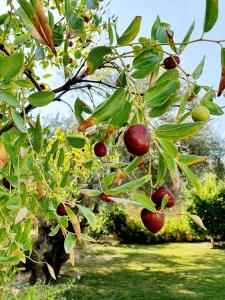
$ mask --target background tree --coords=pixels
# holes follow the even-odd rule
[[[206,229],[206,231],[195,224],[196,223],[191,222],[193,229],[199,234],[203,235],[207,232],[211,237],[211,242],[214,247],[214,239],[224,239],[225,226],[224,217],[225,210],[224,191],[224,180],[218,180],[215,174],[210,173],[206,173],[204,177],[201,182],[202,186],[201,193],[197,193],[193,190],[189,195],[189,201],[190,199],[188,210],[191,213],[200,216]]]

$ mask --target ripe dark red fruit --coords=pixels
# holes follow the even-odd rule
[[[5,188],[9,190],[11,189],[15,189],[14,188],[7,179],[7,178],[4,177],[2,180],[2,183]]]
[[[177,56],[170,56],[166,58],[165,58],[163,62],[165,68],[168,69],[173,69],[177,67],[178,64],[179,66],[180,62],[180,58]]]
[[[164,215],[163,211],[159,210],[156,212],[155,213],[148,210],[149,209],[144,208],[141,212],[141,218],[144,225],[147,229],[153,233],[156,233],[160,231],[164,225],[165,218]]]
[[[110,195],[107,195],[103,193],[100,194],[100,199],[105,202],[109,202],[107,203],[112,202],[114,201],[112,200]]]
[[[45,90],[46,88],[44,84],[40,84],[40,86],[41,90]]]
[[[173,207],[175,203],[175,199],[173,195],[167,186],[160,186],[154,191],[151,197],[152,201],[159,207],[161,207],[163,197],[166,195],[168,196],[168,201],[166,205],[167,208]]]
[[[90,21],[89,17],[85,16],[83,18],[84,22],[88,23]]]
[[[71,40],[68,45],[70,47],[74,46],[73,45],[73,42]]]
[[[137,156],[141,156],[145,154],[149,151],[150,141],[150,135],[148,130],[145,125],[141,124],[134,124],[136,125],[132,125],[128,128],[127,129],[124,134],[124,142],[126,146],[128,151],[132,154]]]
[[[66,209],[64,204],[62,203],[60,203],[57,208],[56,210],[58,215],[60,216],[64,216],[67,215]]]
[[[96,143],[94,147],[94,152],[97,157],[104,157],[107,153],[107,148],[104,142],[100,141],[101,142]]]
[[[138,168],[142,168],[144,166],[145,162],[144,157],[137,166]],[[130,162],[132,162],[135,158],[136,156],[135,155],[131,155],[130,158]]]

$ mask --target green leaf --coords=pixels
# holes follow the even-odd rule
[[[162,155],[166,165],[168,168],[170,175],[171,178],[173,183],[173,187],[176,192],[178,190],[180,186],[180,182],[179,173],[178,174],[176,159],[169,153],[165,151],[161,150],[160,151]]]
[[[215,103],[213,102],[214,98],[214,92],[211,90],[209,90],[203,97],[201,100],[201,104],[207,107],[210,112],[210,114],[215,115],[220,115],[224,114],[223,110]]]
[[[164,181],[164,179],[166,171],[165,163],[163,157],[161,153],[159,151],[158,156],[158,163],[157,176],[157,180],[155,185],[157,186],[161,185]]]
[[[75,16],[76,15],[73,15],[69,17],[69,23],[71,27],[75,32],[76,35],[77,33],[77,35],[81,33],[84,29],[84,22],[83,18]]]
[[[224,113],[222,109],[215,103],[211,101],[207,100],[204,101],[204,106],[206,106],[210,112],[210,114],[215,115],[223,115]]]
[[[185,96],[181,98],[180,101],[178,112],[176,118],[177,118],[177,122],[180,123],[180,119],[181,119],[185,112],[186,107],[189,97],[189,91],[184,95]]]
[[[92,49],[89,54],[87,58],[87,63],[88,69],[87,73],[90,75],[94,73],[95,71],[96,70],[103,64],[105,56],[111,54],[112,50],[110,47],[104,46],[99,46],[97,47]]]
[[[157,35],[156,37],[157,30],[161,23],[160,18],[158,15],[152,27],[151,32],[151,38],[156,41],[157,39]]]
[[[71,136],[66,138],[68,139],[67,140],[72,147],[79,149],[83,148],[85,144],[85,139],[81,137]]]
[[[59,154],[57,164],[57,168],[59,168],[63,165],[64,161],[64,152],[63,148],[61,148]]]
[[[4,90],[0,89],[0,101],[2,101],[16,108],[21,108],[21,106],[19,102],[15,96],[8,92]]]
[[[188,138],[192,136],[202,129],[205,124],[205,122],[196,122],[192,123],[174,124],[168,124],[162,125],[155,129],[154,131],[157,137],[162,138],[163,138],[174,141],[180,140]]]
[[[169,141],[165,139],[161,139],[159,140],[161,147],[162,147],[164,151],[168,152],[172,157],[177,158],[179,157],[179,154],[177,149],[175,145]]]
[[[131,196],[131,198],[142,205],[142,207],[143,207],[151,211],[152,212],[156,212],[155,203],[154,204],[150,197],[143,194],[136,193],[132,193]]]
[[[117,187],[113,189],[104,192],[107,194],[110,195],[115,195],[121,193],[129,192],[129,191],[137,189],[141,186],[150,181],[150,175],[146,175],[140,178],[125,184]]]
[[[48,11],[48,19],[50,27],[53,28],[55,23],[54,18],[54,17],[53,13],[49,10]]]
[[[13,46],[18,46],[18,45],[26,43],[30,38],[31,40],[31,35],[29,33],[25,33],[23,34],[22,34],[16,37],[13,43],[15,45]]]
[[[190,39],[190,38],[195,26],[195,22],[194,21],[188,30],[183,40],[179,49],[179,52],[182,53],[186,47]]]
[[[188,180],[196,190],[198,194],[201,190],[201,187],[199,181],[197,177],[184,163],[178,162],[178,164],[183,172],[187,178]]]
[[[102,180],[102,184],[106,187],[109,186],[113,183],[115,176],[116,173],[114,172],[109,173],[105,178],[104,176],[104,179]]]
[[[163,105],[168,99],[172,94],[176,93],[180,86],[179,82],[175,81],[163,81],[149,88],[146,92],[144,96],[144,100],[146,104],[146,106],[151,107],[157,107]]]
[[[204,32],[208,32],[212,29],[216,22],[218,18],[218,0],[206,0],[206,7],[204,23]]]
[[[21,204],[20,198],[17,196],[11,196],[8,201],[7,204],[7,208],[10,209],[16,209],[20,208]]]
[[[86,5],[88,9],[95,9],[99,7],[98,1],[96,0],[86,0]]]
[[[163,82],[174,81],[178,81],[179,78],[179,74],[178,70],[174,69],[169,69],[171,70],[168,70],[161,75],[157,80],[155,84],[157,85],[158,84]]]
[[[49,234],[49,236],[55,236],[58,232],[60,228],[60,225],[58,225],[53,229],[52,230]]]
[[[171,97],[169,97],[163,105],[155,107],[150,110],[149,115],[151,118],[158,117],[162,115],[168,111],[171,107],[174,102],[176,101],[176,97],[175,94],[172,94]]]
[[[24,54],[22,53],[16,53],[9,56],[0,56],[0,80],[4,80],[6,81],[10,80],[20,73],[20,72],[22,69],[24,62]]]
[[[96,242],[96,240],[95,240],[90,236],[86,234],[82,233],[81,232],[80,237],[81,239],[87,241],[92,242]]]
[[[158,68],[160,63],[161,57],[151,52],[153,51],[148,49],[146,50],[145,50],[136,57],[134,58],[133,63],[133,68],[137,70],[133,72],[131,76],[134,78],[139,79],[143,78],[147,76],[154,71],[154,70]]]
[[[135,170],[140,163],[143,159],[143,156],[139,156],[141,157],[135,157],[131,162],[124,170],[125,173],[128,174]]]
[[[61,26],[55,25],[53,29],[53,37],[54,43],[57,47],[61,45],[63,42],[64,34],[63,36],[64,31],[63,33],[63,27]],[[38,53],[35,54],[39,57],[45,56],[44,55],[44,53],[43,48],[39,48],[39,49]]]
[[[40,153],[40,152],[42,148],[42,133],[43,135],[40,119],[40,115],[38,115],[38,116],[35,129],[34,131],[33,146],[34,150],[38,153]]]
[[[93,160],[91,159],[89,159],[83,162],[83,166],[88,169],[91,169],[93,165]]]
[[[151,49],[147,49],[143,51],[138,55],[134,58],[133,63],[133,68],[135,69],[139,69],[143,68],[146,64],[150,64],[155,61],[160,59],[162,58],[155,54],[154,54],[152,50]]]
[[[91,108],[83,101],[78,97],[75,102],[74,107],[75,111],[75,115],[77,119],[77,120],[79,123],[83,121],[84,120],[82,116],[83,111],[84,112],[90,114],[93,112]]]
[[[28,97],[28,100],[31,105],[35,107],[40,107],[45,106],[52,102],[53,101],[55,97],[55,93],[52,91],[46,91],[42,92],[37,92],[33,94]]]
[[[188,155],[180,155],[179,161],[188,166],[189,166],[205,161],[209,159],[209,156],[204,156]]]
[[[95,229],[96,225],[96,217],[94,213],[87,207],[80,205],[77,204],[77,206],[80,210],[84,216],[87,220],[89,224],[92,228],[93,229]]]
[[[27,78],[28,79],[16,80],[15,82],[19,87],[26,88],[33,88],[33,85],[29,79]]]
[[[171,27],[170,24],[162,22],[161,22],[156,31],[156,39],[161,43],[167,43],[168,45],[168,40],[167,36],[168,36],[167,32],[169,33],[172,38],[173,36],[173,31],[169,28]]]
[[[59,142],[57,139],[52,145],[50,152],[50,154],[54,154],[53,155],[57,152],[59,144]]]
[[[192,74],[192,78],[196,80],[200,77],[203,71],[204,66],[205,62],[205,54],[203,58],[201,61],[198,66],[197,66],[195,70]]]
[[[70,177],[70,170],[69,170],[65,172],[64,173],[61,180],[60,187],[63,188],[66,186],[69,181]]]
[[[101,192],[97,190],[85,189],[80,189],[80,193],[88,197],[96,197],[100,195],[101,193]]]
[[[26,133],[27,133],[27,128],[26,128],[23,120],[18,112],[14,111],[12,114],[12,117],[14,122],[16,126],[21,132]]]
[[[0,15],[0,25],[3,25],[7,18],[8,18],[9,14],[7,13]]]
[[[165,208],[168,201],[168,195],[166,195],[168,194],[164,195],[162,200],[161,207],[162,210]]]
[[[124,88],[119,88],[113,93],[114,94],[102,103],[98,107],[96,110],[90,117],[80,124],[78,130],[83,131],[87,128],[93,126],[109,119],[115,116],[116,116],[116,114],[120,112],[124,105],[126,101],[126,92]]]
[[[119,37],[117,41],[118,45],[127,45],[133,41],[138,34],[140,30],[140,28],[142,17],[140,16],[136,16],[133,20],[129,26],[122,35],[123,36]]]
[[[114,38],[112,26],[109,18],[108,23],[108,30],[110,45],[114,44],[113,43]]]
[[[131,111],[131,105],[127,100],[124,104],[124,105],[120,112],[113,117],[110,122],[109,126],[109,130],[113,130],[118,129],[124,126],[128,121]]]
[[[76,238],[75,234],[74,234],[70,232],[69,231],[65,239],[64,244],[64,248],[66,252],[67,253],[69,254],[74,247],[76,243]]]
[[[71,4],[71,0],[65,0],[64,3],[65,15],[68,22],[69,18],[73,13],[73,9]]]

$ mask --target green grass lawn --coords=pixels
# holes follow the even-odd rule
[[[208,299],[225,300],[225,251],[217,249],[210,249],[210,244],[206,243],[172,243],[166,244],[143,246],[134,245],[113,247],[100,245],[92,246],[82,254],[80,261],[76,266],[78,267],[82,277],[80,281],[65,295],[66,299],[109,300],[116,299],[120,300],[127,299],[142,299],[151,300],[158,299],[162,300],[177,299],[181,300],[190,299],[204,300]],[[71,276],[71,270],[65,270],[65,275]]]

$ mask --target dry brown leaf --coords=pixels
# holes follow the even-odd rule
[[[35,10],[36,14],[39,24],[37,24],[36,23],[38,32],[39,32],[46,43],[50,48],[56,57],[56,54],[57,56],[54,44],[52,30],[48,22],[43,9],[43,5],[42,1],[39,1],[38,6],[35,7]]]
[[[41,200],[44,195],[45,191],[45,186],[43,182],[44,181],[40,181],[38,182],[37,183],[37,189],[38,195],[38,199]]]
[[[72,266],[74,266],[75,262],[75,251],[73,248],[69,254],[69,259],[71,263]]]
[[[20,147],[20,155],[21,159],[24,159],[27,152],[25,148],[24,147]]]
[[[22,221],[22,220],[26,218],[28,211],[26,207],[25,208],[21,208],[17,214],[15,218],[15,222],[13,223],[17,224]]]
[[[0,166],[2,167],[6,167],[8,164],[8,158],[6,153],[5,148],[3,144],[0,144]]]
[[[56,278],[54,270],[51,265],[50,265],[47,263],[46,262],[48,269],[48,270],[51,276],[55,281],[56,279]]]
[[[204,225],[202,219],[197,215],[192,215],[194,214],[190,215],[191,219],[200,227],[205,230],[207,230],[207,229]]]
[[[180,173],[176,172],[171,177],[173,184],[173,189],[175,192],[179,190],[180,184],[180,179],[179,174]]]
[[[225,88],[225,67],[222,67],[222,70],[220,82],[217,96],[219,97],[219,95],[220,97]]]
[[[72,224],[74,231],[78,239],[80,239],[81,231],[80,224],[78,219],[76,215],[74,213],[72,217],[72,215],[68,216],[70,217],[70,220]]]
[[[116,170],[115,178],[113,183],[116,184],[121,185],[123,181],[126,176],[126,175],[123,170],[119,169]]]
[[[64,237],[65,238],[67,234],[67,230],[63,227],[61,227],[61,230]]]

